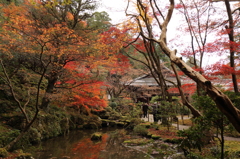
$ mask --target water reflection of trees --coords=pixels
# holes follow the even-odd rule
[[[91,141],[91,134],[97,130],[90,130],[76,131],[70,132],[69,136],[63,136],[49,140],[45,142],[43,142],[40,146],[45,150],[35,153],[34,157],[37,159],[43,159],[51,157],[61,158],[62,157],[69,157],[72,159],[110,159],[114,158],[115,159],[136,159],[136,158],[140,159],[144,159],[144,154],[135,150],[125,147],[122,144],[124,140],[128,137],[126,130],[122,129],[109,130],[101,130],[102,134],[102,140],[96,141]]]
[[[127,148],[129,147],[124,147],[122,144],[125,139],[129,137],[128,136],[126,130],[122,129],[121,130],[117,130],[110,133],[106,145],[104,152],[103,150],[100,156],[101,157],[105,159],[113,159],[111,158],[119,159],[123,159],[121,158],[128,159],[133,159],[137,158],[139,159],[144,158],[145,154],[144,154],[139,151],[137,151],[133,149]]]

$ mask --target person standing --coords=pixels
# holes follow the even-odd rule
[[[149,108],[148,107],[147,103],[144,103],[142,107],[143,113],[143,118],[145,118],[146,117],[147,119],[147,113]]]

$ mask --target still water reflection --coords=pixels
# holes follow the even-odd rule
[[[34,159],[145,159],[150,157],[142,152],[125,147],[121,144],[123,140],[122,136],[118,132],[122,130],[114,130],[106,129],[101,131],[103,132],[102,141],[91,141],[91,134],[95,132],[92,130],[75,131],[71,132],[68,136],[64,136],[51,139],[41,143],[41,144],[37,146],[41,149],[33,154]]]

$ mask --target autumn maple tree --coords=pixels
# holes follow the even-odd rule
[[[88,0],[83,4],[79,2],[79,8],[73,9],[75,7],[74,3],[66,4],[51,3],[45,2],[33,4],[30,2],[26,1],[24,5],[18,6],[12,4],[3,9],[6,18],[6,22],[4,25],[5,32],[2,33],[5,43],[1,43],[2,51],[18,52],[21,57],[15,56],[26,68],[40,74],[43,70],[47,70],[44,76],[47,81],[46,91],[43,96],[42,101],[41,108],[47,110],[50,101],[53,100],[54,95],[53,93],[56,88],[55,84],[63,78],[67,81],[66,77],[74,78],[74,76],[68,76],[69,70],[68,63],[75,61],[75,73],[80,72],[80,67],[85,68],[85,67],[89,70],[88,75],[84,76],[84,79],[90,81],[97,74],[99,65],[106,67],[111,63],[112,64],[117,57],[113,54],[121,47],[121,43],[114,41],[114,37],[118,36],[121,34],[115,33],[114,28],[109,28],[109,30],[105,32],[101,31],[98,35],[98,30],[94,31],[91,26],[89,27],[85,19],[91,16],[87,13],[81,13],[81,10],[94,9],[94,4]],[[96,79],[92,82],[96,84]],[[67,82],[68,86],[72,82]],[[68,81],[75,80],[73,79],[68,79]],[[85,79],[89,76],[89,80]],[[62,84],[64,82],[58,82]],[[77,87],[73,85],[72,87]]]
[[[56,92],[54,103],[58,105],[62,105],[61,102],[66,102],[64,106],[65,107],[72,107],[80,113],[87,112],[87,114],[91,114],[91,110],[99,111],[100,110],[107,106],[106,98],[104,89],[104,85],[103,81],[100,81],[99,76],[98,78],[99,74],[100,73],[94,72],[94,74],[91,68],[86,68],[85,65],[81,67],[76,63],[74,62],[69,62],[65,67],[68,71],[68,73],[60,80],[55,85],[57,93]],[[71,76],[71,79],[69,79],[69,76]]]
[[[81,57],[83,59],[87,56],[85,52],[86,50],[85,48],[87,45],[83,37],[78,36],[73,29],[69,28],[65,22],[52,21],[51,16],[44,17],[48,13],[46,9],[40,4],[33,5],[29,2],[24,2],[27,4],[19,6],[12,4],[4,8],[3,11],[7,20],[3,27],[6,31],[2,34],[7,38],[3,39],[10,44],[10,47],[3,43],[2,44],[2,51],[8,50],[6,51],[16,52],[20,55],[19,62],[27,68],[32,70],[36,73],[41,74],[45,70],[44,76],[47,80],[46,92],[42,100],[41,108],[47,109],[55,84],[58,79],[63,73],[63,69],[66,64],[71,61]],[[81,52],[85,51],[81,55],[79,49],[81,45]],[[82,26],[81,21],[78,25]]]
[[[83,3],[80,1],[71,1],[62,3],[55,1],[25,1],[17,6],[13,3],[7,4],[1,4],[2,17],[1,22],[1,41],[0,45],[1,55],[1,60],[3,68],[8,68],[5,79],[10,78],[6,84],[10,82],[14,76],[18,75],[21,79],[18,84],[24,93],[28,90],[31,97],[37,94],[36,101],[36,115],[32,119],[25,113],[26,105],[23,107],[19,104],[19,108],[23,108],[22,113],[26,116],[26,120],[29,121],[19,137],[11,143],[8,147],[9,148],[27,132],[36,118],[40,108],[46,112],[48,112],[51,103],[60,106],[73,106],[81,112],[84,108],[89,113],[93,110],[100,110],[107,106],[106,97],[102,80],[106,68],[112,65],[116,65],[126,57],[116,54],[124,43],[116,41],[116,37],[124,38],[126,35],[116,32],[116,28],[110,26],[108,22],[109,18],[105,18],[98,20],[99,24],[103,23],[100,28],[96,28],[88,18],[91,18],[91,13],[95,8],[95,2],[87,0]],[[32,76],[40,79],[37,85],[38,89],[36,94],[36,84],[28,80],[28,76]],[[10,89],[14,86],[9,84]]]

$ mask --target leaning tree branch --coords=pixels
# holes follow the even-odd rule
[[[176,56],[176,50],[170,50],[165,42],[167,29],[167,24],[168,24],[170,20],[172,15],[171,14],[173,10],[174,6],[174,0],[170,0],[171,4],[169,8],[168,17],[164,22],[162,26],[163,26],[161,35],[159,40],[159,44],[165,54],[170,58],[171,62],[172,62],[178,66],[187,76],[196,82],[200,84],[200,86],[204,88],[209,96],[213,99],[219,109],[229,120],[233,125],[238,132],[240,132],[240,110],[236,108],[228,97],[228,96],[223,93],[209,81],[202,75],[196,71],[194,70],[189,66],[180,58]]]

